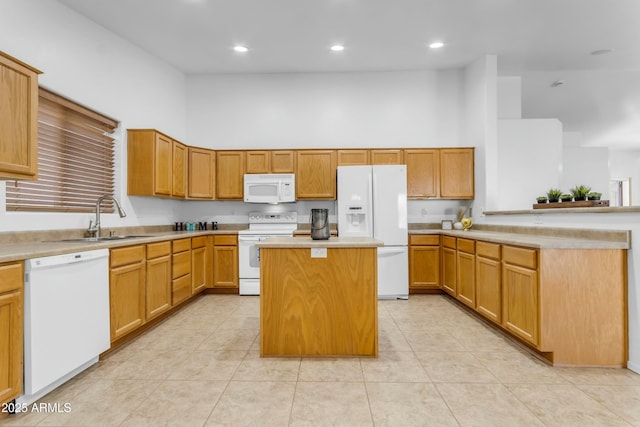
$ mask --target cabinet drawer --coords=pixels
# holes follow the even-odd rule
[[[235,235],[215,235],[214,238],[214,245],[219,246],[229,245],[233,246],[237,245],[237,236]]]
[[[440,235],[409,235],[409,239],[410,245],[417,245],[436,246],[440,245]]]
[[[111,249],[110,254],[110,267],[116,267],[143,261],[145,258],[145,248],[144,244],[139,246],[133,246],[115,249]]]
[[[152,259],[171,254],[171,241],[162,242],[147,244],[147,259]]]
[[[176,253],[186,251],[190,249],[191,247],[191,239],[182,239],[178,240],[173,240],[172,244],[173,246],[173,253]]]
[[[191,243],[191,247],[192,249],[204,247],[206,244],[206,240],[207,240],[206,236],[201,236],[197,237],[193,237]]]
[[[448,248],[455,249],[457,248],[456,243],[456,239],[455,237],[447,236],[442,236],[442,244],[443,246]]]
[[[509,246],[503,246],[502,253],[502,260],[507,263],[532,269],[537,269],[537,250],[533,249]]]
[[[16,290],[22,290],[24,277],[23,268],[23,262],[15,262],[17,263],[0,264],[0,293]]]
[[[458,238],[457,241],[457,249],[462,252],[465,252],[470,254],[474,254],[475,252],[475,241],[473,240]]]
[[[500,244],[491,243],[480,241],[476,242],[476,255],[496,260],[500,260],[500,255],[501,251],[500,248]]]
[[[191,272],[191,253],[192,252],[188,251],[173,254],[172,263],[173,268],[172,271],[172,277],[174,280]]]
[[[189,274],[172,281],[172,305],[179,303],[191,296],[191,275]]]

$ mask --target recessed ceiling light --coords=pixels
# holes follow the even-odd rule
[[[600,50],[595,50],[590,52],[591,55],[602,55],[610,53],[614,50],[611,49],[598,49]]]
[[[344,51],[345,47],[342,45],[334,45],[330,47],[330,51],[331,50],[335,52],[339,52]]]
[[[245,46],[239,45],[237,45],[233,47],[234,51],[241,53],[243,53],[248,52],[248,48]]]
[[[437,41],[439,42],[434,42],[430,44],[429,43],[429,48],[434,49],[438,49],[443,47],[445,43]]]

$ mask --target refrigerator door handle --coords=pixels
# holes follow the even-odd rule
[[[379,247],[378,250],[378,256],[392,256],[400,253],[407,252],[408,248],[405,246],[401,246],[403,247]]]

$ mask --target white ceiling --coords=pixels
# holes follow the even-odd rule
[[[637,83],[640,69],[640,0],[58,0],[69,7],[186,73],[313,72],[376,71],[435,69],[462,67],[485,54],[497,54],[500,75],[523,75],[523,112],[545,117],[556,117],[563,121],[565,130],[582,131],[585,125],[604,119],[602,126],[612,127],[611,118],[598,117],[600,97],[611,98],[606,84],[613,83],[616,95],[625,81],[607,82],[598,80],[598,91],[595,95],[586,84],[593,84],[593,79],[571,79],[576,73],[593,72],[630,78],[630,83]],[[538,89],[561,77],[566,83],[550,98],[542,99]],[[436,52],[426,46],[434,40],[442,40],[446,46]],[[234,44],[245,44],[250,51],[239,55],[232,48]],[[331,52],[328,48],[337,42],[346,45],[343,52]],[[612,49],[611,53],[603,55],[589,54],[597,49]],[[527,92],[536,100],[535,105],[528,105]],[[633,102],[640,109],[640,95]],[[619,102],[608,98],[607,104]]]

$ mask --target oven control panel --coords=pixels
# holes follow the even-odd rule
[[[290,212],[271,213],[257,212],[249,212],[249,224],[276,224],[297,223],[297,212],[292,211]]]

